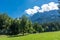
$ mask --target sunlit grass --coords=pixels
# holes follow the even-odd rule
[[[60,40],[60,31],[56,31],[58,32],[51,32],[41,33],[31,34],[24,36],[15,37],[3,36],[5,35],[1,36],[0,35],[0,40]]]

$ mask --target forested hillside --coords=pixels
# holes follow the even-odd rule
[[[30,21],[26,15],[21,16],[23,17],[13,19],[13,18],[10,17],[6,14],[0,14],[0,34],[5,35],[15,35],[20,34],[24,35],[26,33],[30,34],[31,33],[37,33],[46,32],[55,31],[59,31],[60,29],[60,23],[56,22],[52,22],[40,24],[36,22],[32,23],[34,22],[31,22],[31,19]]]

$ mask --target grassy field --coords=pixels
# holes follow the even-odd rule
[[[56,31],[58,32],[51,32],[41,33],[31,34],[24,36],[15,37],[3,36],[5,35],[0,36],[0,40],[60,40],[60,31]]]

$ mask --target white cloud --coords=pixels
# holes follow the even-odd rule
[[[37,11],[33,9],[27,9],[29,10],[25,10],[27,14],[32,15],[35,13],[37,13]]]
[[[34,7],[33,6],[34,10],[38,11],[40,8],[41,7],[35,6]]]
[[[37,6],[34,6],[33,9],[30,8],[24,11],[28,14],[31,15],[32,15],[38,12],[42,12],[54,10],[58,10],[58,4],[54,2],[51,2],[47,4],[43,4],[41,7],[41,8]]]
[[[31,15],[32,15],[38,12],[40,8],[41,7],[35,6],[34,5],[33,9],[30,9],[30,8],[24,11],[28,14]]]
[[[58,4],[53,2],[50,2],[49,5],[50,10],[58,10]]]
[[[45,11],[49,11],[50,9],[48,4],[45,4],[41,6],[41,10],[44,12]]]

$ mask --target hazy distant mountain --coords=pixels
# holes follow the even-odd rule
[[[54,22],[60,22],[60,15],[57,10],[55,10],[51,11],[42,13],[37,13],[30,17],[30,20],[33,22],[43,23]]]

